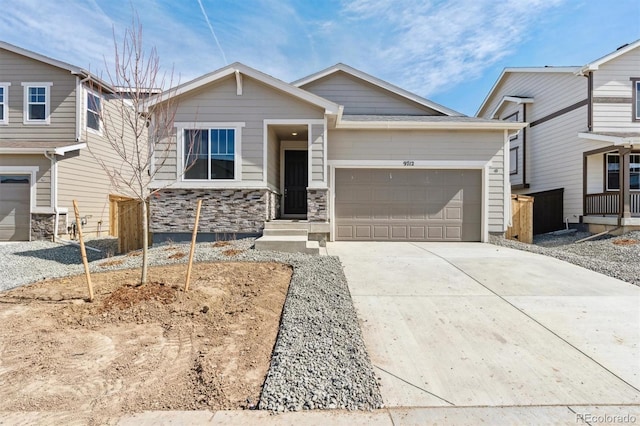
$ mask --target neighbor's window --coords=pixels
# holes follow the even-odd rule
[[[640,121],[640,79],[634,79],[632,80],[633,84],[633,104],[634,110],[633,115],[634,121]]]
[[[25,92],[24,111],[24,124],[31,124],[40,123],[49,124],[49,112],[50,98],[49,89],[52,83],[23,83]]]
[[[8,88],[11,83],[0,83],[0,124],[8,124]]]
[[[184,133],[184,161],[185,167],[184,178],[194,180],[232,180],[236,178],[236,163],[237,145],[235,129],[186,129]]]
[[[87,109],[86,114],[87,120],[86,124],[87,128],[92,129],[96,131],[100,131],[101,98],[99,96],[91,92],[87,92]]]
[[[518,147],[515,147],[510,149],[510,160],[509,158],[510,164],[509,163],[510,168],[510,175],[518,174]]]
[[[619,154],[607,154],[606,159],[606,190],[620,190],[620,159]],[[630,189],[635,190],[640,190],[640,154],[630,154]]]

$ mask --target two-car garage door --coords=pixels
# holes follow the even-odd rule
[[[347,169],[337,168],[335,174],[335,204],[336,240],[410,241],[481,241],[482,201],[482,176],[480,170],[360,169]]]

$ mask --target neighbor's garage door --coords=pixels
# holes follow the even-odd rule
[[[29,240],[30,220],[30,192],[29,177],[21,175],[0,175],[0,241],[12,241]]]
[[[481,172],[477,170],[425,170],[369,169],[336,169],[335,178],[336,199],[335,204],[336,240],[357,240],[472,241],[481,241],[481,208],[482,186]]]

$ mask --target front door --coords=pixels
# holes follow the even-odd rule
[[[285,150],[284,153],[284,215],[307,215],[307,196],[308,174],[308,155],[307,151],[295,150]]]

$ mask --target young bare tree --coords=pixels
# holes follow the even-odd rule
[[[105,58],[107,83],[115,90],[110,94],[103,84],[89,83],[96,95],[89,92],[87,98],[87,127],[99,127],[102,137],[107,143],[113,158],[107,159],[104,152],[98,152],[89,147],[94,157],[107,174],[113,189],[120,194],[139,200],[142,206],[142,224],[143,240],[140,285],[147,283],[149,234],[148,198],[156,191],[151,185],[157,173],[171,156],[175,156],[175,151],[170,142],[175,140],[174,119],[177,105],[173,96],[168,96],[164,102],[150,105],[150,98],[161,92],[168,95],[174,85],[173,72],[162,71],[156,47],[147,49],[143,43],[143,35],[138,16],[134,15],[131,27],[126,30],[119,42],[114,31],[114,56],[111,70]]]

